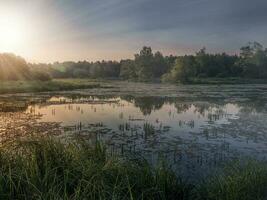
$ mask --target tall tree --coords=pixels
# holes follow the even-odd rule
[[[146,81],[150,80],[154,78],[153,69],[153,55],[151,47],[147,47],[145,46],[140,52],[140,54],[136,54],[135,57],[135,62],[137,73],[138,79],[141,81]]]

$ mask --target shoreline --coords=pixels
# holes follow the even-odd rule
[[[67,91],[76,90],[82,89],[113,88],[112,83],[119,82],[135,83],[152,84],[158,84],[167,85],[165,84],[174,85],[205,85],[239,85],[258,84],[262,85],[267,84],[267,80],[261,79],[251,79],[229,78],[224,79],[212,78],[208,78],[206,79],[193,79],[186,83],[172,83],[166,82],[162,83],[158,81],[143,82],[137,81],[133,81],[117,79],[58,79],[54,79],[50,81],[5,81],[1,82],[0,87],[0,94],[28,93],[47,92]]]

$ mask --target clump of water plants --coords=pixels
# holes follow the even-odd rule
[[[266,163],[264,163],[253,161],[247,161],[242,164],[240,162],[229,165],[222,171],[224,172],[210,178],[202,184],[200,184],[198,191],[199,199],[214,200],[214,199],[219,200],[254,200],[266,199],[267,195],[267,167]]]
[[[65,144],[54,139],[36,138],[25,141],[18,141],[13,143],[12,147],[2,147],[0,151],[0,198],[3,199],[177,199],[182,199],[190,194],[190,187],[179,179],[176,176],[172,171],[165,167],[151,168],[145,161],[129,160],[108,156],[105,147],[99,144],[93,147],[82,141]]]
[[[264,163],[254,162],[250,162],[240,165],[232,165],[226,169],[224,173],[209,178],[201,183],[190,184],[186,182],[169,168],[166,164],[162,164],[157,167],[152,167],[145,161],[132,157],[124,158],[111,156],[103,145],[99,144],[91,147],[86,141],[80,140],[76,140],[72,142],[60,141],[54,138],[35,137],[20,141],[15,141],[7,145],[0,148],[0,199],[93,199],[124,199],[138,199],[189,200],[193,199],[202,200],[239,200],[262,199],[266,198],[267,178],[267,165]]]
[[[14,112],[25,111],[27,109],[28,105],[26,102],[12,101],[10,102],[0,102],[0,112]]]
[[[153,135],[155,132],[155,128],[152,124],[148,123],[144,123],[143,128],[143,132],[144,130],[145,135]]]

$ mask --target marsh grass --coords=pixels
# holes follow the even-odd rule
[[[224,172],[214,176],[200,185],[198,188],[199,199],[214,200],[212,199],[221,200],[259,200],[267,198],[267,167],[266,163],[264,163],[253,161],[245,161],[245,163],[239,162],[233,163],[227,166],[224,170]]]
[[[153,169],[144,161],[130,160],[126,160],[108,156],[104,147],[99,144],[92,148],[84,142],[80,141],[76,143],[66,144],[50,139],[31,139],[33,140],[16,142],[12,147],[2,148],[0,154],[0,198],[3,199],[176,199],[174,198],[182,199],[189,194],[190,187],[175,176],[173,172],[166,168],[160,167]]]
[[[240,167],[239,164],[229,168],[224,174],[215,176],[200,184],[192,185],[182,179],[164,164],[159,164],[158,167],[152,168],[146,161],[130,157],[126,158],[112,157],[101,144],[97,144],[93,147],[89,146],[85,141],[80,140],[70,143],[63,143],[54,139],[40,138],[32,138],[22,141],[17,141],[5,146],[0,149],[0,199],[115,199],[205,199],[223,199],[230,200],[263,199],[266,190],[267,180],[267,168],[265,164],[251,162]]]
[[[230,77],[221,78],[215,77],[217,78],[192,78],[186,83],[184,84],[198,84],[217,85],[221,85],[228,84],[226,85],[244,84],[265,84],[267,83],[266,79],[256,79],[248,78]]]
[[[25,111],[27,109],[28,105],[26,102],[12,101],[8,101],[10,102],[0,102],[0,112],[12,112]]]
[[[98,88],[102,87],[98,81],[89,79],[54,79],[50,81],[2,81],[0,84],[0,92],[1,94],[6,93],[13,93],[32,92],[36,92],[57,91],[68,90],[81,89]]]
[[[155,132],[155,128],[152,124],[148,123],[144,123],[143,128],[143,132],[144,130],[145,135],[153,135]]]

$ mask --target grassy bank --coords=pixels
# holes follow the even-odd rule
[[[176,199],[174,198],[183,199],[191,189],[187,185],[183,183],[170,171],[164,168],[152,169],[145,162],[133,161],[124,161],[117,158],[109,157],[103,147],[99,145],[94,148],[90,147],[83,142],[67,145],[47,139],[33,141],[21,142],[9,150],[1,150],[0,157],[0,198],[15,199]]]
[[[197,193],[199,199],[212,200],[262,200],[267,198],[267,167],[266,163],[262,163],[254,161],[249,161],[251,162],[246,162],[243,166],[239,163],[232,164],[226,167],[223,173],[215,176],[205,181],[202,185],[198,186]]]
[[[50,81],[0,81],[0,94],[13,93],[41,92],[58,91],[65,91],[79,89],[102,88],[111,87],[108,83],[112,84],[112,80],[108,80],[82,79],[54,79]],[[183,84],[211,84],[215,85],[224,84],[267,84],[267,80],[259,79],[251,79],[229,78],[194,78]],[[159,83],[159,81],[155,79],[154,83]]]
[[[99,145],[93,148],[81,141],[66,145],[54,140],[48,139],[31,139],[23,142],[19,141],[0,149],[0,199],[179,199],[224,199],[231,200],[262,199],[266,190],[267,182],[267,168],[264,164],[250,163],[241,168],[233,167],[227,170],[225,174],[212,178],[198,185],[192,185],[184,181],[163,165],[156,168],[151,168],[146,162],[135,159],[123,159],[109,156],[103,146]]]
[[[79,89],[96,88],[105,87],[95,80],[91,79],[53,79],[55,80],[47,81],[2,81],[0,84],[0,94],[11,93],[33,92],[59,91],[70,90]]]
[[[238,78],[234,77],[232,78],[193,78],[189,80],[187,84],[216,84],[214,85],[223,84],[257,84],[267,84],[267,80],[263,79],[256,79]]]

